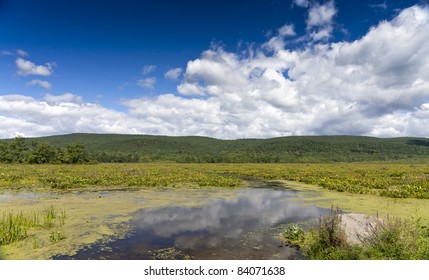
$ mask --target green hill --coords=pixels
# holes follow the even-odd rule
[[[70,134],[36,138],[38,141],[47,142],[53,146],[62,147],[75,142],[84,143],[93,158],[101,162],[214,162],[230,162],[239,163],[244,162],[341,162],[378,161],[401,161],[412,162],[429,160],[429,139],[423,138],[380,138],[356,136],[296,136],[265,139],[251,139],[223,140],[205,137],[191,136],[180,137],[166,136],[104,134]]]

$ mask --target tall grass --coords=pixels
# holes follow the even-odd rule
[[[3,212],[0,218],[0,246],[5,245],[22,240],[28,237],[28,231],[32,229],[49,229],[53,227],[57,223],[59,227],[63,226],[65,222],[66,214],[64,209],[57,210],[52,206],[48,206],[50,207],[45,208],[41,213],[35,212],[25,214],[22,212],[16,213],[10,212]],[[59,215],[56,213],[59,212]]]

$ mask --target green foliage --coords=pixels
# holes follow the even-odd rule
[[[77,142],[68,144],[65,148],[59,147],[55,147],[46,142],[40,142],[33,139],[29,145],[25,139],[21,137],[14,138],[14,140],[0,143],[0,163],[26,163],[35,164],[58,163],[81,164],[91,162],[91,159],[84,144]]]
[[[32,141],[32,146],[29,154],[27,157],[27,163],[34,164],[39,164],[54,163],[58,161],[59,155],[58,151],[46,142],[39,142],[35,140]]]
[[[189,163],[323,163],[346,162],[381,161],[426,162],[429,158],[429,141],[424,138],[398,138],[382,139],[369,137],[351,136],[296,136],[265,139],[252,139],[222,140],[205,137],[198,137],[192,136],[178,137],[140,135],[91,134],[72,134],[39,138],[40,141],[46,142],[55,147],[62,147],[78,142],[85,144],[90,155],[99,162],[166,162]]]
[[[300,247],[302,243],[304,240],[305,233],[303,229],[296,224],[288,224],[284,232],[283,233],[283,237],[286,242],[291,245],[296,245],[294,246]]]

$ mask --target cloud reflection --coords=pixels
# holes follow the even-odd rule
[[[298,202],[289,200],[293,192],[267,189],[251,189],[238,191],[235,199],[216,199],[209,205],[201,207],[171,207],[144,209],[139,213],[139,217],[135,222],[138,233],[160,239],[170,239],[176,247],[192,249],[217,246],[226,239],[236,239],[245,233],[256,229],[269,227],[284,223],[295,222],[319,216],[325,210],[312,206],[304,206]]]

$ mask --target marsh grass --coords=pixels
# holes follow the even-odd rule
[[[9,212],[3,212],[0,218],[0,245],[6,245],[23,240],[28,237],[28,233],[30,230],[45,229],[49,229],[55,227],[57,222],[59,227],[63,226],[65,222],[66,214],[64,209],[56,210],[53,206],[49,206],[40,213],[34,212],[25,214],[22,212],[17,213]],[[61,240],[57,234],[54,240]],[[59,215],[56,213],[59,212]]]

